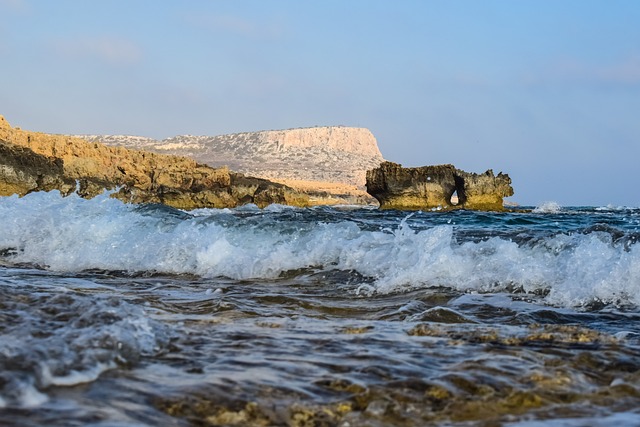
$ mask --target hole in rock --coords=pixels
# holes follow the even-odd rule
[[[458,192],[456,191],[458,190],[454,191],[450,198],[450,201],[451,205],[458,205],[459,201]]]

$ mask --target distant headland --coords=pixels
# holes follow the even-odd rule
[[[0,195],[25,194],[35,191],[59,190],[63,194],[76,193],[84,197],[92,197],[108,189],[117,189],[112,196],[128,202],[139,203],[160,203],[182,209],[234,207],[249,203],[263,207],[272,203],[299,206],[326,204],[377,204],[386,209],[448,209],[503,210],[503,198],[514,194],[509,176],[500,172],[496,177],[491,170],[479,175],[462,171],[451,165],[426,166],[418,168],[406,168],[384,160],[373,135],[368,129],[339,126],[334,126],[250,132],[218,136],[177,136],[160,141],[145,137],[116,135],[53,135],[14,128],[0,115]]]
[[[318,127],[248,132],[216,136],[204,136],[182,135],[160,140],[137,136],[115,135],[76,135],[88,141],[127,148],[188,157],[212,167],[227,167],[233,171],[281,183],[308,194],[313,204],[374,204],[375,200],[365,190],[366,171],[379,166],[384,160],[373,135],[368,129],[342,126],[324,126]]]

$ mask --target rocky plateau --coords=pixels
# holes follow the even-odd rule
[[[189,157],[200,163],[215,167],[227,167],[234,171],[282,183],[308,194],[313,204],[353,203],[362,204],[375,203],[374,199],[365,192],[366,171],[377,167],[384,161],[375,138],[368,129],[342,126],[317,127],[240,133],[216,136],[204,136],[182,135],[160,140],[145,137],[120,135],[76,135],[90,142],[98,142],[107,145]]]

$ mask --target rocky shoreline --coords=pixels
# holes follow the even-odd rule
[[[491,169],[482,174],[469,173],[456,168],[452,165],[446,165],[426,166],[414,168],[405,168],[398,164],[390,162],[384,162],[377,168],[367,171],[367,191],[378,200],[382,209],[419,210],[429,209],[438,210],[467,209],[485,211],[504,211],[504,197],[508,197],[514,194],[510,178],[507,174],[499,173],[496,177]]]
[[[89,198],[108,190],[119,189],[111,196],[127,202],[138,203],[160,203],[180,209],[237,207],[244,204],[253,203],[260,207],[273,203],[303,207],[309,205],[309,196],[284,185],[232,172],[227,168],[215,168],[200,164],[189,158],[107,146],[97,143],[91,143],[79,138],[26,131],[11,127],[4,117],[0,115],[0,195],[24,195],[30,192],[58,190],[65,195],[76,192],[83,197]]]
[[[231,171],[227,168],[202,164],[192,157],[158,153],[141,149],[146,143],[135,149],[89,141],[85,138],[26,131],[12,126],[0,115],[0,196],[16,194],[21,196],[36,191],[58,190],[64,195],[75,193],[88,199],[107,190],[113,191],[112,196],[129,203],[159,203],[185,210],[200,208],[231,208],[250,203],[263,207],[274,203],[300,207],[328,204],[371,205],[377,200],[381,209],[422,210],[441,210],[464,209],[490,211],[504,211],[504,198],[513,195],[510,176],[500,173],[496,177],[491,169],[483,174],[468,173],[449,165],[426,166],[415,168],[405,168],[398,164],[381,160],[375,139],[367,129],[347,128],[317,128],[244,134],[241,142],[233,141],[236,159],[242,153],[251,158],[253,151],[265,152],[270,147],[277,151],[286,150],[287,144],[297,149],[320,149],[328,143],[327,156],[338,157],[340,149],[345,152],[361,149],[368,153],[361,162],[347,161],[336,172],[340,178],[327,181],[325,175],[319,175],[313,180],[303,180],[292,165],[283,168],[294,178],[279,177],[280,183]],[[360,178],[351,181],[349,176],[360,173],[365,164],[380,165],[366,171],[366,191],[358,184]],[[280,160],[281,153],[271,157],[271,167]],[[213,154],[209,146],[206,151],[210,164]],[[309,166],[296,166],[308,174]],[[252,143],[240,150],[242,141]],[[310,136],[318,134],[320,139],[314,142]],[[344,142],[345,147],[335,148]]]

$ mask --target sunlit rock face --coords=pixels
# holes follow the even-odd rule
[[[442,209],[446,210],[463,208],[476,210],[497,211],[504,210],[503,198],[513,195],[511,180],[507,174],[499,173],[496,177],[491,169],[482,174],[470,173],[457,169],[452,165],[442,165],[405,168],[398,164],[390,162],[384,162],[380,167],[367,171],[366,180],[367,192],[377,199],[382,209],[405,209],[410,210],[433,209]]]
[[[252,202],[260,206],[275,203],[303,206],[308,205],[308,196],[299,193],[288,187],[262,179],[249,177],[232,172],[227,168],[215,168],[199,164],[195,160],[188,158],[127,149],[122,147],[111,147],[74,137],[25,131],[13,127],[0,115],[0,195],[23,195],[33,191],[59,190],[64,194],[75,192],[84,197],[92,197],[107,189],[120,188],[113,196],[131,203],[161,203],[181,209],[190,209],[206,207],[233,207]]]
[[[317,200],[325,193],[324,201],[363,203],[375,202],[365,191],[366,171],[379,166],[384,160],[373,135],[368,129],[342,126],[317,127],[249,132],[215,136],[204,136],[182,135],[160,140],[136,136],[112,135],[81,135],[88,141],[175,155],[188,156],[200,163],[215,167],[227,166],[232,170],[249,175],[282,183],[307,193]]]

